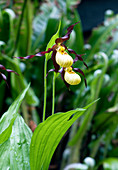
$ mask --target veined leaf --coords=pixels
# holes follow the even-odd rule
[[[15,114],[15,115],[12,119],[10,124],[0,135],[0,144],[4,143],[9,137],[12,131],[12,127],[15,120],[17,116],[17,114]]]
[[[29,156],[29,152],[30,144],[32,133],[31,131],[25,123],[23,119],[19,114],[16,119],[12,128],[12,132],[10,137],[7,141],[0,145],[0,169],[4,170],[9,169],[13,169],[17,170],[19,169],[23,170],[27,169],[28,170],[30,169]]]
[[[4,142],[8,139],[10,135],[12,130],[12,126],[17,116],[18,110],[24,97],[25,97],[25,95],[29,87],[29,86],[28,84],[27,89],[26,87],[23,91],[17,98],[9,108],[7,112],[5,113],[4,114],[0,120],[0,144]]]
[[[65,133],[74,122],[84,113],[86,109],[92,105],[95,101],[94,102],[87,106],[83,109],[78,109],[69,111],[65,113],[58,113],[51,116],[38,126],[34,132],[31,142],[30,149],[30,162],[31,170],[36,170],[38,169],[47,170],[49,166],[51,159],[55,150],[61,139]]]

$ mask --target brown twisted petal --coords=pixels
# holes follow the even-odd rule
[[[7,82],[7,78],[4,74],[0,72],[0,74],[5,82],[6,82],[7,86],[9,87]]]
[[[20,75],[18,73],[12,70],[8,69],[5,70],[8,72],[12,72],[18,75]]]
[[[3,73],[0,73],[2,77],[6,82],[7,78]]]
[[[46,51],[40,52],[34,55],[29,55],[25,57],[16,57],[14,58],[23,59],[30,59],[36,56],[40,56],[39,57],[46,55],[45,54],[50,52],[53,51],[53,48],[50,48]]]
[[[73,63],[74,63],[79,60],[83,62],[83,63],[86,67],[88,70],[88,68],[87,64],[82,60],[84,59],[80,56],[86,55],[84,54],[78,55],[75,51],[71,49],[67,49],[69,53],[75,54],[76,57],[75,58],[73,61]]]
[[[56,70],[54,69],[50,69],[46,75],[46,79],[47,77],[50,72],[54,72]]]
[[[74,71],[78,72],[84,76],[85,78],[85,76],[82,70],[78,68],[73,68]]]
[[[73,68],[74,71],[78,72],[84,76],[85,87],[86,86],[87,88],[87,82],[84,74],[82,70],[78,68]]]
[[[18,75],[19,75],[19,74],[12,70],[8,69],[7,69],[2,65],[0,63],[0,69],[3,70],[4,70],[8,72],[12,72]],[[7,83],[7,78],[4,74],[0,72],[0,74],[2,78],[6,83],[8,87],[9,87]]]
[[[55,42],[57,44],[62,43],[70,38],[70,35],[75,25],[79,23],[79,22],[76,23],[67,28],[67,32],[65,36],[61,37],[56,39]]]
[[[2,65],[0,63],[0,69],[3,70],[4,70],[8,72],[12,72],[18,75],[19,75],[19,74],[12,70],[8,69],[7,69]],[[1,72],[1,74],[2,74],[2,73]],[[4,77],[4,76],[3,75],[3,77]]]
[[[53,64],[55,69],[53,70],[57,73],[59,71],[60,67],[57,63],[55,59],[55,58],[57,51],[55,49],[52,53],[51,60],[52,58]]]
[[[65,81],[64,76],[65,72],[63,67],[59,72],[61,73],[61,77],[65,84],[68,89],[70,85]]]
[[[7,69],[2,65],[0,63],[0,69],[5,70]]]

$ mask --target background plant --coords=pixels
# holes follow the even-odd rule
[[[109,15],[106,12],[104,23],[93,31],[91,36],[88,41],[89,46],[84,45],[81,23],[75,28],[71,37],[70,41],[67,42],[69,47],[74,49],[78,53],[86,53],[84,60],[88,63],[89,69],[84,71],[86,75],[88,86],[86,90],[83,83],[76,87],[71,87],[71,93],[66,89],[59,75],[56,79],[56,99],[56,107],[55,111],[66,111],[74,108],[81,107],[100,97],[99,103],[98,102],[88,109],[85,115],[79,119],[69,131],[69,143],[66,148],[69,148],[69,155],[64,156],[62,162],[62,167],[72,163],[84,162],[84,158],[90,156],[96,160],[96,167],[100,166],[102,163],[105,170],[106,165],[111,169],[118,164],[117,155],[117,113],[118,109],[117,104],[118,97],[117,80],[118,70],[117,61],[118,49],[117,32],[118,16],[113,14]],[[78,1],[69,1],[58,0],[56,5],[52,0],[38,5],[38,1],[32,2],[28,0],[20,3],[15,0],[14,4],[11,0],[9,5],[3,0],[1,4],[0,19],[0,44],[0,63],[9,68],[14,70],[20,74],[19,78],[13,74],[7,79],[10,86],[10,91],[8,90],[3,81],[0,84],[0,109],[1,113],[4,113],[12,102],[19,94],[23,89],[27,87],[27,82],[32,82],[31,86],[26,95],[25,101],[23,101],[21,106],[20,111],[28,125],[31,125],[32,119],[37,125],[42,120],[43,90],[43,68],[44,58],[36,58],[29,62],[29,61],[22,62],[11,57],[16,56],[25,56],[29,54],[33,54],[45,50],[47,44],[52,36],[57,30],[60,18],[62,21],[60,35],[63,35],[68,25],[76,22],[80,19],[75,7]],[[52,75],[51,72],[47,80],[47,94],[48,94],[47,98],[49,102],[47,104],[47,116],[49,116],[51,112],[51,105],[52,103],[50,99],[52,96],[51,92],[52,88]],[[8,129],[10,138],[5,139],[8,147],[8,142],[12,139],[10,135],[11,133],[10,129],[12,125],[17,127],[17,123],[13,124],[14,120],[13,119]],[[21,123],[23,123],[22,119],[19,115],[16,121]],[[52,63],[48,60],[48,69],[52,68]],[[26,133],[31,135],[31,131],[28,129]],[[62,141],[59,149],[62,147],[64,142]],[[57,158],[62,157],[58,154]],[[3,147],[7,145],[4,143]]]

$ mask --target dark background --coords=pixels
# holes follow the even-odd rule
[[[106,10],[110,9],[114,11],[114,13],[118,13],[118,0],[82,0],[80,4],[78,6],[78,10],[81,20],[83,28],[84,33],[85,32],[89,32],[92,28],[97,26],[97,25],[101,24],[104,19],[104,15]]]

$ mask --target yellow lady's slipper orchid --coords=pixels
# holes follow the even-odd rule
[[[29,55],[25,57],[17,57],[15,58],[24,59],[30,59],[36,56],[40,56],[39,57],[43,56],[47,53],[53,52],[52,53],[51,58],[53,62],[54,68],[55,69],[50,69],[47,74],[47,76],[49,72],[53,71],[57,73],[59,72],[61,75],[61,77],[67,87],[69,87],[69,85],[76,85],[80,83],[81,81],[81,79],[79,75],[74,72],[79,72],[80,74],[84,76],[85,85],[87,88],[87,83],[85,77],[85,76],[82,70],[78,68],[73,68],[72,65],[73,64],[78,61],[78,60],[83,62],[84,65],[88,68],[87,64],[84,61],[82,57],[83,54],[78,55],[74,50],[70,49],[67,48],[65,44],[62,44],[66,41],[69,40],[70,36],[71,33],[75,25],[79,23],[79,22],[76,23],[67,28],[67,33],[62,37],[60,37],[55,40],[55,44],[50,48],[49,47],[47,51],[38,52],[37,54],[33,55]],[[74,54],[75,56],[74,60],[66,51],[67,51],[71,54]],[[61,69],[59,68],[62,67]]]
[[[72,67],[69,67],[65,69],[64,79],[68,84],[72,85],[76,85],[80,83],[81,81],[81,77],[72,70]]]
[[[57,48],[56,58],[56,62],[59,66],[64,67],[70,67],[73,63],[73,58],[66,52],[64,47],[63,46],[59,46],[58,50]]]

